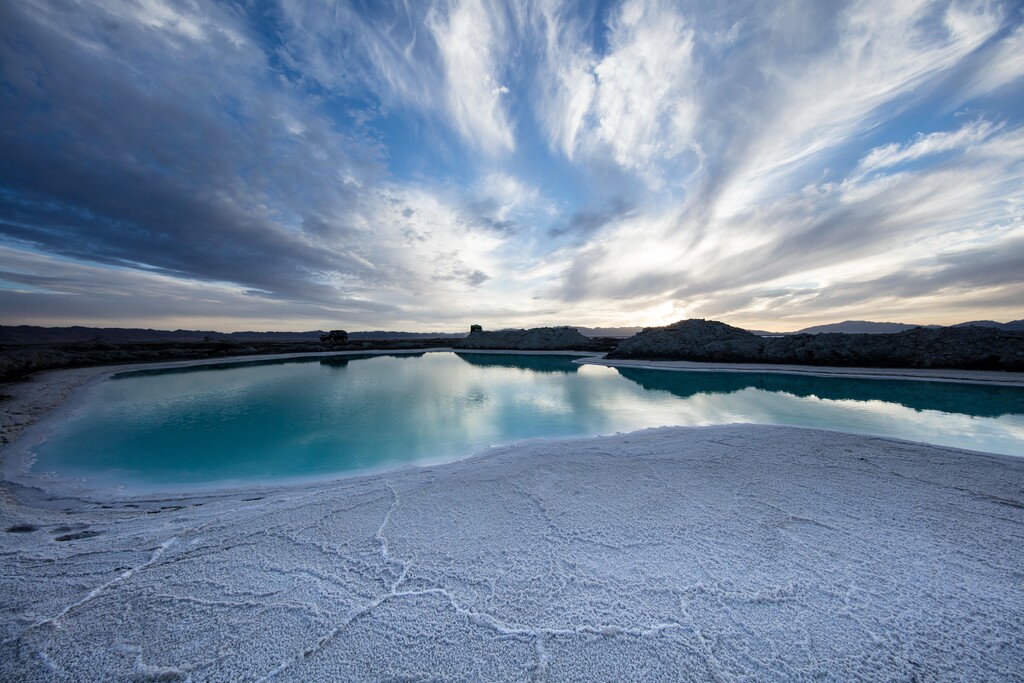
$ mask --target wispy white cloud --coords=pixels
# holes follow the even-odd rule
[[[321,85],[343,94],[367,90],[389,107],[405,108],[430,115],[459,134],[464,142],[490,155],[515,149],[514,126],[506,111],[506,100],[515,94],[501,78],[509,46],[509,23],[503,6],[478,0],[450,0],[412,5],[395,3],[402,11],[385,19],[365,14],[352,4],[340,2],[308,3],[297,0],[281,0],[290,38],[281,51],[294,69]]]
[[[537,84],[538,98],[536,105],[537,115],[552,148],[558,150],[571,160],[575,152],[579,135],[592,104],[596,89],[596,78],[593,72],[595,59],[583,40],[584,23],[570,14],[566,4],[557,0],[544,0],[537,5],[534,28],[542,38],[544,58],[538,66],[540,77]]]
[[[722,194],[717,210],[728,213],[745,210],[765,197],[775,194],[791,175],[908,106],[924,82],[960,63],[999,29],[1001,13],[999,8],[986,3],[966,8],[954,2],[944,10],[927,0],[892,2],[884,0],[862,0],[848,6],[835,17],[836,46],[815,56],[789,55],[784,63],[767,62],[761,66],[771,90],[778,95],[766,97],[765,108],[748,115],[757,135],[743,151]],[[776,15],[778,22],[788,21],[786,15]]]
[[[136,22],[146,28],[159,32],[163,36],[176,35],[192,41],[200,41],[206,39],[211,29],[220,31],[218,24],[212,23],[197,7],[179,3],[171,3],[164,0],[139,0],[132,2],[121,0],[115,0],[105,4],[104,10],[109,14],[122,20]]]
[[[940,162],[873,178],[857,171],[842,183],[791,191],[759,205],[756,210],[722,219],[696,243],[688,238],[694,231],[686,216],[643,213],[582,246],[563,276],[563,294],[579,307],[623,296],[637,310],[670,301],[690,315],[720,317],[764,328],[770,318],[802,320],[829,305],[823,297],[848,290],[858,294],[842,306],[843,316],[871,318],[872,306],[893,294],[885,289],[896,279],[926,278],[933,288],[946,292],[947,304],[967,295],[982,273],[959,267],[957,260],[1003,253],[1007,265],[986,281],[993,294],[1018,286],[1022,249],[1007,250],[1024,232],[1024,200],[1012,200],[1024,186],[1024,129],[1000,129],[973,123],[956,132],[875,155],[876,164],[893,164],[943,147],[950,156]]]
[[[467,193],[469,203],[487,211],[492,219],[499,221],[508,221],[518,217],[526,217],[542,215],[552,215],[557,211],[551,200],[545,197],[538,187],[529,184],[517,177],[508,173],[498,171],[486,174],[469,186]]]
[[[571,159],[581,147],[594,156],[609,155],[616,163],[657,186],[662,181],[660,164],[690,148],[698,114],[696,90],[698,74],[693,65],[694,33],[675,4],[656,0],[627,0],[609,16],[607,31],[608,51],[598,59],[584,42],[578,22],[562,14],[566,7],[550,2],[541,5],[539,22],[544,32],[546,82],[539,114],[553,145]]]
[[[456,128],[465,140],[489,153],[514,150],[515,145],[513,129],[503,106],[503,97],[509,94],[509,88],[501,82],[501,67],[508,47],[505,18],[500,7],[477,0],[453,0],[444,8],[436,8],[428,15],[426,24],[438,46],[444,71],[447,107]]]
[[[672,4],[651,0],[628,0],[610,23],[609,51],[593,69],[597,79],[597,90],[593,104],[594,136],[610,149],[616,161],[623,166],[642,173],[649,172],[652,163],[670,159],[689,147],[698,112],[695,94],[698,84],[693,62],[694,33]]]
[[[1014,84],[1019,85],[1021,79],[1024,75],[1024,26],[1017,28],[999,42],[990,55],[979,67],[970,86],[963,94],[964,99],[986,94]]]
[[[360,13],[353,4],[341,2],[308,3],[301,0],[279,0],[282,25],[282,45],[274,53],[289,68],[288,72],[300,84],[313,83],[329,91],[347,94],[365,89],[387,106],[396,107],[406,106],[425,111],[433,111],[443,106],[440,97],[441,76],[435,68],[436,48],[422,24],[426,14],[417,13],[387,21]]]
[[[949,302],[976,298],[971,292],[984,284],[988,297],[1004,300],[997,316],[1020,317],[1005,294],[1020,289],[1019,268],[1024,252],[1024,201],[1006,201],[1024,186],[1024,157],[1012,156],[1022,150],[1024,130],[993,131],[984,141],[954,150],[954,157],[937,164],[874,179],[852,177],[840,185],[791,198],[757,215],[776,237],[761,252],[754,272],[719,266],[702,284],[689,288],[708,314],[761,320],[777,316],[802,321],[823,309],[838,317],[878,317],[878,311],[914,313],[914,298],[926,299],[931,321],[950,322]],[[943,296],[947,313],[938,314]],[[738,261],[751,263],[752,254]]]
[[[871,149],[859,162],[857,168],[858,174],[884,169],[932,155],[964,148],[985,140],[993,130],[993,125],[985,121],[978,121],[966,125],[955,131],[920,134],[912,143],[906,144],[892,143]]]
[[[71,259],[57,259],[18,247],[0,246],[0,296],[3,300],[2,312],[5,321],[22,321],[28,324],[60,326],[71,325],[203,329],[233,331],[245,329],[288,330],[319,329],[328,321],[346,321],[373,328],[402,314],[395,307],[359,297],[338,297],[329,304],[276,298],[229,282],[211,282],[153,272],[127,266],[113,267]]]

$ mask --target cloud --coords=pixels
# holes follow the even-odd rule
[[[372,177],[379,169],[373,148],[352,144],[300,101],[261,88],[263,55],[248,46],[218,39],[214,31],[153,32],[151,14],[129,26],[124,14],[56,17],[56,11],[33,13],[27,4],[24,13],[10,13],[8,25],[20,35],[20,44],[3,43],[4,78],[11,87],[1,116],[0,155],[15,162],[1,166],[0,221],[6,234],[57,253],[115,264],[132,264],[212,281],[230,281],[288,297],[324,300],[336,294],[317,275],[343,269],[373,284],[376,275],[360,256],[360,236],[348,232],[349,218],[339,210],[359,198],[346,176]],[[89,49],[48,29],[58,18],[92,39]],[[225,17],[187,20],[175,23],[202,26]],[[302,120],[302,133],[294,134],[293,120]],[[131,76],[142,69],[147,79]],[[183,51],[180,40],[193,41]]]
[[[717,315],[763,328],[784,315],[825,323],[834,313],[912,310],[916,300],[936,317],[997,317],[1018,288],[1016,232],[1024,219],[1024,107],[1011,96],[1019,83],[1023,15],[1007,1],[867,0],[733,4],[647,0],[510,2],[471,0],[361,3],[276,0],[259,6],[122,0],[100,3],[0,3],[0,248],[6,249],[0,315],[9,320],[94,314],[105,321],[158,311],[179,322],[192,300],[198,316],[222,308],[266,325],[344,315],[367,327],[420,326],[442,319],[502,326],[534,323],[647,324],[669,315]],[[117,292],[118,281],[143,293],[138,306]]]
[[[671,239],[673,218],[640,215],[621,223],[614,231],[582,249],[565,275],[563,297],[577,303],[621,296],[645,304],[654,300],[673,301],[692,313],[751,319],[792,304],[793,291],[821,310],[829,310],[826,299],[814,299],[813,294],[867,278],[880,284],[877,291],[858,290],[859,301],[868,302],[889,296],[880,273],[901,273],[911,264],[932,263],[934,268],[949,271],[954,261],[973,258],[987,243],[994,254],[1005,251],[1007,267],[992,270],[993,282],[1015,283],[1016,250],[1006,251],[1004,241],[1017,232],[1024,221],[1024,202],[1006,202],[1024,183],[1024,163],[1020,155],[1024,132],[1019,128],[990,134],[976,145],[960,146],[959,154],[938,164],[875,180],[853,177],[846,182],[793,192],[748,214],[737,216],[694,245],[687,240]],[[715,238],[726,231],[747,236],[744,240]],[[971,285],[965,281],[961,294]]]
[[[574,17],[565,5],[554,0],[548,0],[537,4],[534,30],[539,34],[543,57],[538,68],[536,111],[551,148],[558,150],[571,160],[574,156],[580,134],[593,101],[596,90],[596,77],[593,72],[595,57],[582,40],[586,22],[581,18]],[[594,19],[591,14],[586,20]]]
[[[428,15],[426,24],[438,46],[444,71],[447,107],[454,125],[463,138],[490,154],[514,150],[515,140],[511,125],[505,113],[502,98],[509,93],[509,88],[500,82],[500,68],[506,44],[506,26],[502,12],[493,5],[486,5],[480,0],[453,0],[443,9],[436,8]]]
[[[544,32],[547,76],[552,81],[543,92],[540,113],[552,146],[561,149],[571,160],[580,146],[593,147],[591,154],[610,153],[615,162],[656,185],[661,181],[656,163],[671,159],[689,148],[698,113],[695,92],[697,75],[693,66],[694,34],[674,4],[651,0],[626,0],[609,18],[608,32],[609,51],[598,60],[584,43],[577,23],[561,15],[558,8],[551,3],[541,5],[539,23]]]
[[[852,140],[903,116],[910,104],[957,66],[966,62],[1000,27],[1001,7],[989,5],[966,6],[901,3],[883,11],[880,5],[860,1],[831,14],[819,5],[812,11],[813,24],[801,23],[792,4],[759,21],[779,31],[778,42],[757,41],[749,32],[753,22],[743,22],[732,39],[736,52],[694,49],[696,68],[718,59],[718,71],[699,74],[705,81],[695,109],[714,114],[698,118],[691,137],[702,154],[701,166],[688,182],[688,196],[674,215],[650,204],[579,251],[565,272],[562,296],[575,304],[612,297],[673,300],[707,305],[709,310],[744,286],[755,289],[736,299],[749,301],[780,278],[858,261],[886,263],[892,246],[919,235],[955,233],[959,220],[991,229],[1014,216],[1003,202],[1021,183],[1019,169],[1006,159],[963,155],[973,146],[991,140],[987,150],[1010,143],[1014,134],[994,135],[1000,128],[982,119],[953,131],[922,132],[910,144],[892,143],[869,149],[841,192],[828,181],[809,194],[804,190],[819,179],[830,154],[846,154]],[[873,183],[862,182],[864,173],[900,170],[912,161],[926,164],[927,170]],[[950,155],[965,166],[961,172],[944,163]]]
[[[328,320],[354,321],[371,329],[402,315],[396,308],[367,300],[337,298],[329,304],[270,298],[229,283],[209,283],[126,267],[99,266],[66,259],[57,260],[26,250],[0,246],[0,291],[5,319],[20,324],[52,325],[137,326],[169,329],[184,328],[230,331],[241,329],[318,329]]]
[[[979,5],[976,10],[965,14],[955,2],[943,10],[926,2],[913,1],[894,3],[877,0],[850,3],[833,17],[834,46],[786,55],[783,65],[769,61],[761,66],[768,87],[752,128],[757,136],[743,136],[749,140],[725,181],[716,200],[719,213],[739,212],[776,193],[782,184],[808,164],[815,164],[826,152],[836,149],[859,134],[895,115],[908,106],[924,84],[959,64],[998,30],[998,11],[988,5]],[[780,14],[775,21],[789,20]]]
[[[698,112],[693,93],[696,77],[693,66],[694,34],[671,4],[638,0],[628,0],[610,24],[610,52],[593,68],[597,79],[597,91],[593,107],[596,122],[594,136],[610,148],[615,159],[622,166],[644,173],[651,161],[672,158],[688,148]]]
[[[976,70],[971,84],[964,94],[964,98],[981,96],[1018,82],[1024,74],[1024,27],[1019,26],[995,46],[986,60]]]
[[[581,239],[586,239],[606,226],[612,224],[630,216],[635,209],[635,205],[618,197],[614,197],[598,209],[584,209],[574,212],[566,223],[551,230],[551,235],[556,237],[566,234],[571,234]]]
[[[904,262],[899,269],[870,279],[836,281],[821,287],[781,289],[752,296],[748,293],[740,293],[717,313],[724,314],[752,305],[771,312],[779,320],[793,321],[791,327],[798,327],[801,320],[815,319],[822,308],[835,312],[836,318],[871,318],[883,314],[893,319],[920,324],[949,316],[945,309],[950,298],[969,301],[974,308],[992,310],[997,319],[1008,320],[1020,316],[1019,300],[1024,293],[1024,284],[1016,276],[1024,257],[1024,234],[984,246],[959,250],[935,259],[930,257]],[[943,322],[960,322],[964,320],[946,318]],[[773,329],[791,329],[783,324]]]
[[[485,283],[496,268],[487,256],[498,240],[467,234],[475,218],[439,193],[387,183],[375,143],[338,132],[329,118],[288,87],[279,89],[266,82],[266,54],[254,47],[259,40],[219,41],[213,26],[232,17],[187,15],[175,23],[162,5],[154,16],[164,22],[205,28],[151,33],[155,19],[150,13],[130,25],[125,12],[81,17],[75,22],[79,33],[104,37],[87,48],[66,39],[71,19],[52,10],[11,14],[9,26],[20,35],[21,45],[3,47],[4,79],[14,87],[19,103],[0,112],[0,153],[11,162],[0,167],[0,232],[35,249],[74,259],[204,281],[217,288],[226,282],[265,298],[324,305],[366,297],[393,301],[379,307],[393,311],[417,301],[403,291],[410,287],[442,298],[453,294],[436,280],[471,289]],[[497,216],[512,215],[540,196],[505,173],[483,181],[494,192]],[[476,267],[437,269],[433,255],[454,253]],[[127,76],[144,65],[148,83]],[[408,247],[411,234],[422,238],[414,249]],[[50,29],[55,22],[63,28],[60,36]],[[191,41],[184,53],[180,40]],[[245,29],[232,26],[232,36]]]
[[[871,149],[858,163],[857,172],[862,175],[869,172],[885,169],[928,156],[957,150],[985,140],[993,130],[993,125],[983,120],[964,126],[955,131],[920,134],[913,143],[904,145],[893,143]]]
[[[481,177],[468,188],[466,200],[466,209],[471,215],[475,215],[480,224],[502,232],[513,232],[519,227],[519,221],[542,214],[549,214],[555,209],[537,188],[529,185],[520,179],[510,174],[502,172],[494,172]]]

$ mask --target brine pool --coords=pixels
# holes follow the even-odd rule
[[[33,471],[114,484],[155,487],[313,478],[457,459],[491,446],[532,438],[592,436],[659,426],[752,423],[812,427],[897,438],[995,453],[1024,455],[1024,388],[929,381],[865,379],[734,372],[694,372],[581,365],[568,356],[431,352],[416,354],[303,358],[124,372],[92,387],[86,400],[51,429],[47,438],[33,446]]]

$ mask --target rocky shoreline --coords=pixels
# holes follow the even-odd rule
[[[830,333],[763,336],[716,321],[690,319],[662,327],[648,328],[630,338],[588,337],[569,326],[487,331],[475,329],[465,338],[348,339],[345,343],[327,343],[307,340],[238,342],[233,340],[108,342],[102,341],[38,344],[8,344],[0,347],[0,382],[15,381],[40,371],[116,364],[228,358],[254,355],[447,348],[475,350],[608,352],[608,359],[663,360],[833,367],[900,368],[1024,371],[1024,331],[979,327],[916,328],[896,333]]]
[[[587,351],[610,350],[614,348],[615,340],[602,341],[582,335],[576,328],[566,326],[525,329],[485,331],[474,328],[466,338],[457,341],[453,347],[457,349],[512,350],[580,350]]]
[[[933,368],[976,370],[1024,371],[1024,333],[979,327],[918,328],[891,334],[803,334],[775,337],[764,337],[719,322],[695,319],[681,321],[664,327],[650,328],[622,342],[607,357],[611,359],[682,360],[705,362],[790,364],[842,367]]]
[[[360,351],[414,350],[432,348],[450,348],[458,338],[410,339],[351,339],[346,343],[324,343],[316,341],[264,341],[240,342],[221,340],[198,342],[166,341],[162,342],[84,342],[45,344],[11,344],[0,347],[0,382],[16,381],[40,371],[69,368],[78,368],[131,363],[147,363],[186,360],[227,359],[245,356]]]

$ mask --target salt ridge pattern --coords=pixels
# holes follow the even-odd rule
[[[323,484],[155,500],[65,501],[38,508],[12,484],[0,504],[0,601],[0,679],[23,681],[158,680],[209,681],[391,680],[506,681],[1023,680],[1024,635],[1024,460],[824,431],[743,425],[661,429],[603,438],[521,444],[446,465]]]

